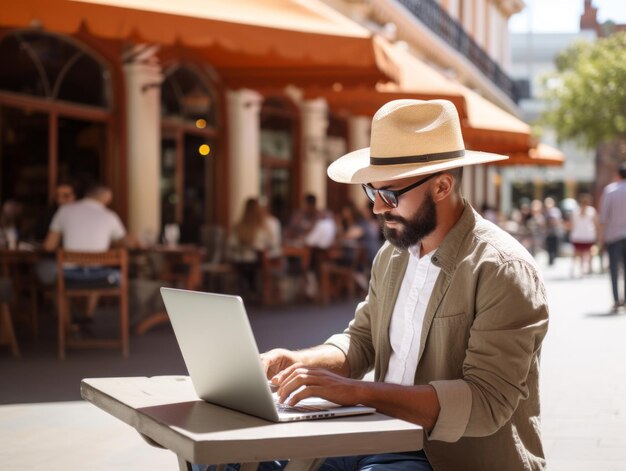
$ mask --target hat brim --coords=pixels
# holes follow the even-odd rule
[[[509,159],[506,155],[466,150],[464,156],[455,158],[423,163],[416,163],[397,165],[370,165],[370,147],[348,153],[330,164],[327,171],[328,176],[333,180],[340,183],[358,184],[401,179],[467,166],[487,163]]]

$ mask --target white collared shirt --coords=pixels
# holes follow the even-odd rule
[[[386,375],[385,382],[407,385],[413,385],[418,361],[423,321],[433,288],[441,268],[431,263],[434,251],[419,257],[421,244],[409,248],[410,257],[394,308],[390,325],[390,342],[392,350]]]

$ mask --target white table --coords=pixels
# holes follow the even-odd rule
[[[256,469],[257,462],[290,459],[288,470],[314,470],[324,457],[343,456],[417,450],[423,447],[423,427],[377,413],[367,415],[286,423],[274,423],[202,401],[196,396],[188,376],[162,376],[153,378],[139,377],[84,379],[81,383],[81,395],[86,400],[133,427],[152,445],[164,447],[176,453],[181,471],[190,469],[189,463],[244,463],[241,470]]]

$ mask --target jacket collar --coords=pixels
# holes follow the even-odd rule
[[[462,214],[457,222],[448,233],[433,255],[432,262],[439,267],[447,274],[453,273],[457,263],[457,258],[462,242],[475,225],[478,217],[469,203],[463,198],[464,208]]]

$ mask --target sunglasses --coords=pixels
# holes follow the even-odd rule
[[[366,184],[361,184],[370,202],[375,203],[376,195],[378,194],[385,205],[391,208],[397,208],[399,196],[418,187],[432,178],[441,174],[443,172],[439,172],[432,174],[425,178],[406,187],[399,190],[380,189],[376,189]]]

